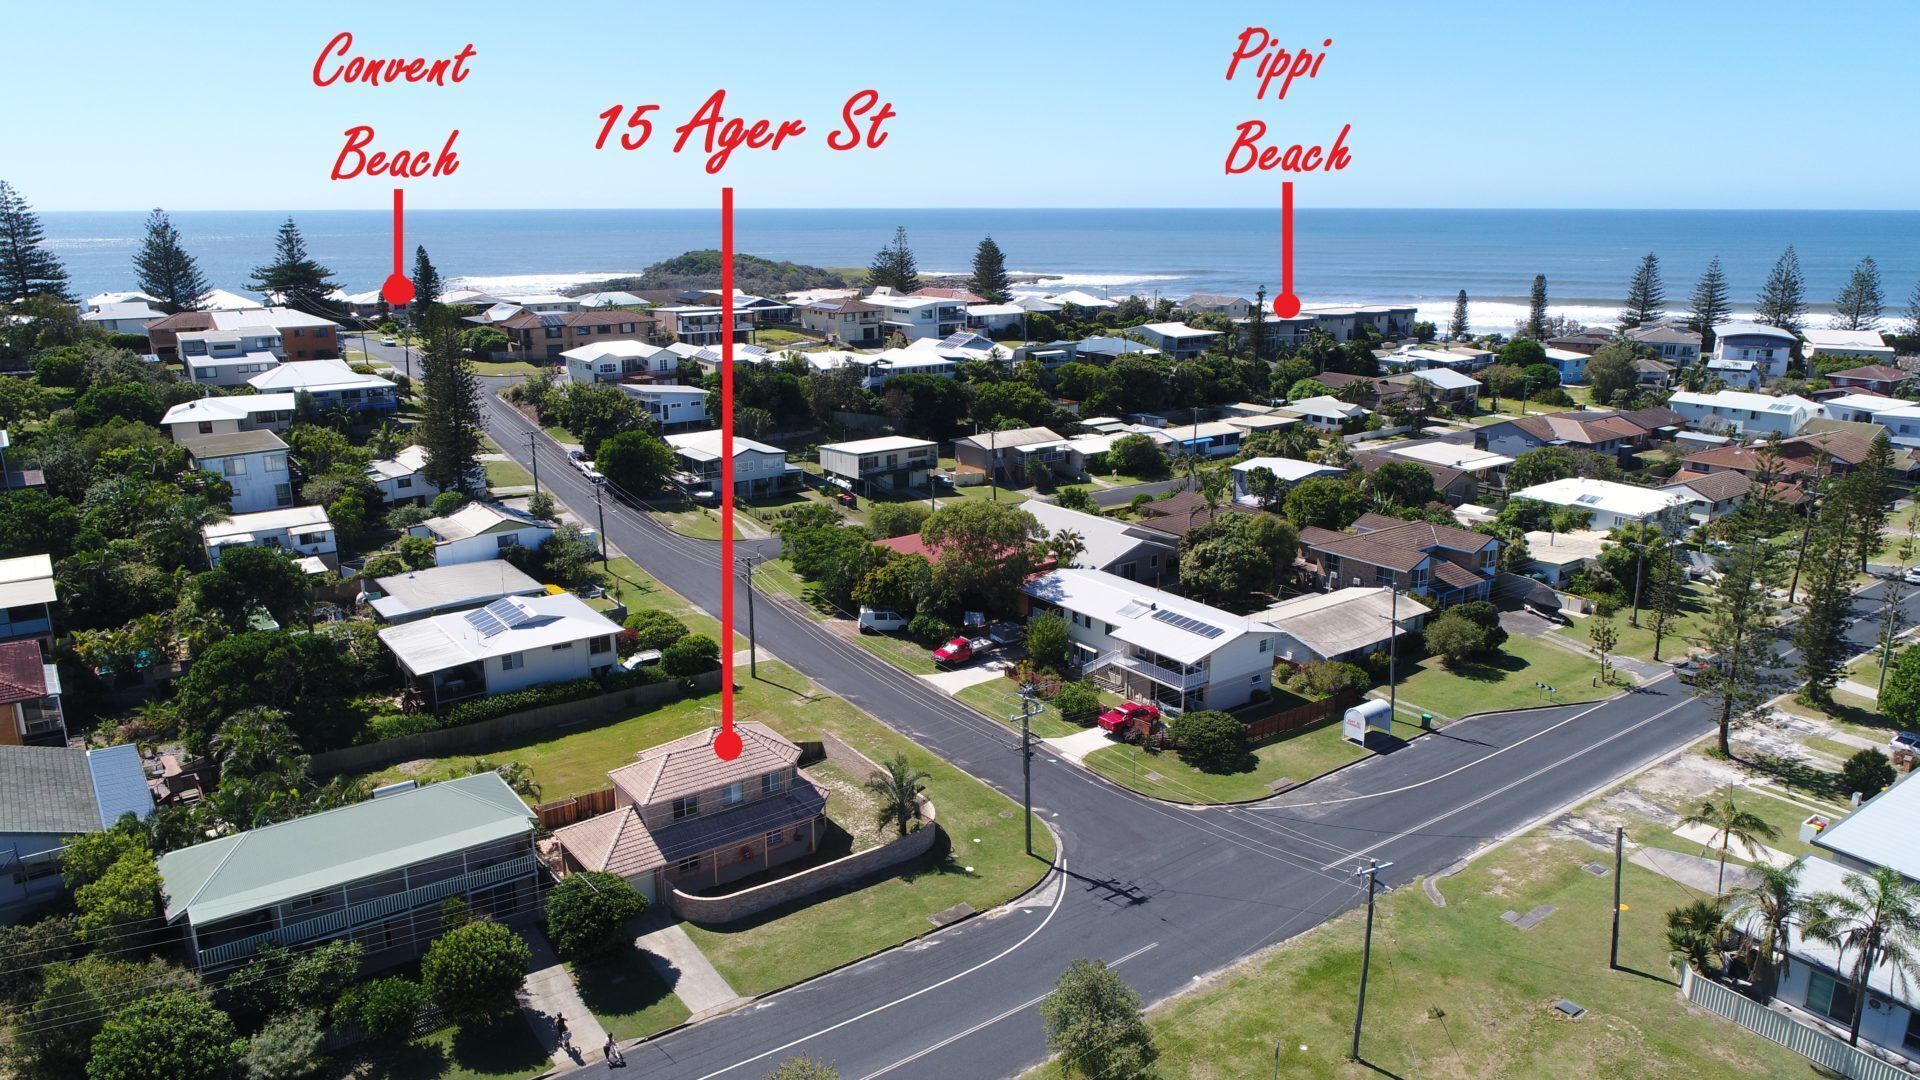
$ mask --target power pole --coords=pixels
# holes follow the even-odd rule
[[[536,495],[540,493],[540,488],[538,472],[538,461],[535,432],[529,431],[527,434],[534,491]]]
[[[1398,640],[1397,603],[1399,590],[1396,583],[1391,589],[1389,639],[1388,643],[1389,661],[1389,726],[1397,719],[1397,648]]]
[[[1618,970],[1618,949],[1620,937],[1620,922],[1624,845],[1624,827],[1616,827],[1616,833],[1612,925],[1609,966],[1610,970]]]
[[[1629,623],[1637,629],[1644,569],[1646,516],[1642,515],[1638,521],[1636,573],[1632,612]]]
[[[744,560],[746,571],[746,585],[747,607],[749,618],[749,656],[750,676],[757,678],[757,635],[755,630],[754,607],[754,594],[752,576],[755,564],[755,557],[747,556]]]
[[[1021,725],[1022,741],[1021,748],[1023,771],[1023,805],[1025,812],[1025,836],[1026,852],[1030,857],[1033,853],[1032,828],[1031,766],[1033,753],[1031,748],[1030,719],[1040,710],[1035,698],[1035,687],[1029,682],[1020,688],[1021,711],[1017,718]]]
[[[600,553],[604,570],[609,567],[608,551],[605,533],[603,495],[603,488],[596,483],[594,490],[598,523]]]
[[[1370,962],[1371,937],[1373,928],[1375,907],[1375,889],[1378,872],[1394,864],[1382,863],[1370,858],[1368,866],[1354,869],[1353,874],[1366,876],[1367,882],[1367,908],[1362,963],[1349,1060],[1360,1060],[1360,1043]]]

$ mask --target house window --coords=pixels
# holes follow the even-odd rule
[[[501,667],[504,672],[524,668],[524,655],[520,653],[509,653],[501,656]]]
[[[551,651],[561,651],[573,649],[575,643],[571,641],[567,641],[557,643],[551,646]]]
[[[1854,992],[1850,984],[1837,979],[1824,971],[1812,970],[1809,976],[1806,1004],[1809,1009],[1841,1023],[1851,1023],[1855,1002]]]
[[[620,324],[620,333],[629,334],[633,332],[635,324],[630,322]]]
[[[267,472],[283,472],[286,468],[286,460],[285,456],[276,454],[265,457],[265,467]]]
[[[782,791],[784,787],[784,775],[777,772],[763,775],[761,786],[763,795],[771,795]]]
[[[562,328],[558,326],[548,326],[544,328],[544,336],[549,339],[559,339],[562,335]]]
[[[1920,1048],[1920,1011],[1909,1012],[1909,1018],[1904,1032],[1903,1044],[1909,1048]]]
[[[591,639],[590,646],[590,653],[595,654],[602,654],[608,652],[612,649],[612,639],[606,636],[602,636]]]
[[[767,833],[766,840],[766,846],[770,848],[779,846],[784,843],[785,838],[783,831],[777,830]]]
[[[198,432],[201,434],[209,434],[213,433],[214,426],[212,422],[200,422],[198,425]]]
[[[511,548],[518,546],[518,538],[510,534],[501,536],[497,538],[497,547],[499,551],[505,551]]]
[[[1394,573],[1391,569],[1383,567],[1376,567],[1375,581],[1377,586],[1392,587],[1395,583]]]
[[[283,506],[291,505],[292,499],[291,484],[277,484],[275,487],[275,498],[278,503]]]
[[[396,480],[396,489],[403,490],[411,488],[413,484],[412,477],[401,477]]]
[[[744,798],[743,784],[739,782],[734,782],[727,785],[724,790],[723,801],[726,806],[734,806],[742,802]]]
[[[1263,638],[1259,641],[1258,651],[1261,653],[1269,652],[1271,647],[1271,639]]]
[[[686,873],[694,871],[698,869],[701,863],[701,857],[697,855],[682,858],[677,865],[677,869],[682,873]]]
[[[699,802],[697,794],[674,799],[672,804],[671,815],[673,820],[680,820],[696,816],[699,811]]]
[[[246,474],[246,463],[244,458],[229,458],[223,460],[223,473],[227,476],[242,476]]]

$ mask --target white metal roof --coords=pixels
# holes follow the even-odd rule
[[[1881,333],[1876,330],[1852,330],[1829,328],[1809,328],[1801,332],[1801,336],[1811,345],[1841,348],[1857,348],[1882,349],[1887,347]]]
[[[1022,588],[1026,594],[1115,627],[1110,636],[1182,663],[1196,663],[1248,633],[1267,628],[1255,625],[1249,617],[1238,615],[1098,570],[1065,568],[1032,579]]]
[[[1448,391],[1471,388],[1477,388],[1481,385],[1476,379],[1446,367],[1439,367],[1387,377],[1391,381],[1403,385],[1410,384],[1413,379],[1423,380],[1439,390]]]
[[[395,384],[390,380],[377,376],[355,372],[345,361],[336,359],[284,362],[247,380],[255,390],[265,392],[313,392],[342,390],[392,388]]]
[[[1403,446],[1391,445],[1384,448],[1390,453],[1405,458],[1469,472],[1474,472],[1511,465],[1513,458],[1477,449],[1471,446],[1444,442],[1435,442]]]
[[[1217,337],[1221,335],[1220,331],[1207,330],[1193,327],[1181,322],[1145,323],[1134,328],[1137,331],[1149,332],[1170,338],[1180,339]]]
[[[57,600],[51,557],[45,553],[0,560],[0,607],[9,607],[53,603]]]
[[[1901,781],[1865,802],[1855,811],[1820,833],[1813,842],[1816,846],[1875,865],[1891,867],[1909,878],[1920,879],[1920,830],[1913,826],[1920,818],[1920,786]]]
[[[452,514],[425,520],[419,525],[441,542],[451,542],[489,533],[504,524],[515,528],[552,525],[525,512],[501,504],[477,501],[467,503]]]
[[[616,634],[620,627],[568,592],[550,595],[505,597],[473,611],[448,613],[380,630],[380,639],[412,673],[421,674],[514,653]]]
[[[1278,407],[1283,411],[1301,415],[1335,418],[1344,420],[1366,415],[1369,410],[1354,404],[1343,402],[1333,396],[1321,395],[1304,399]]]
[[[603,358],[626,358],[633,357],[648,359],[660,353],[674,351],[665,347],[653,345],[630,339],[618,339],[579,346],[561,353],[562,357],[590,363]]]
[[[1670,394],[1669,404],[1689,404],[1711,409],[1727,409],[1779,414],[1807,410],[1818,410],[1818,402],[1796,395],[1777,396],[1730,390],[1722,390],[1712,394],[1681,391]]]
[[[400,478],[414,475],[424,468],[427,462],[427,452],[423,446],[415,444],[401,449],[391,458],[371,460],[366,467],[366,474],[375,480]]]
[[[891,451],[907,450],[935,446],[933,441],[903,436],[885,436],[870,439],[820,445],[817,449],[821,451],[834,451],[859,455]]]
[[[326,508],[318,506],[294,506],[235,515],[202,527],[202,536],[208,543],[266,532],[312,528],[332,528]]]
[[[1146,541],[1123,522],[1036,500],[1031,500],[1020,507],[1036,520],[1049,536],[1065,531],[1078,534],[1084,543],[1084,549],[1071,564],[1076,568],[1104,569]],[[1159,546],[1168,546],[1162,540]]]
[[[210,312],[215,329],[226,331],[244,330],[259,327],[276,329],[338,327],[332,320],[284,307],[261,307],[257,305],[236,310],[217,310]]]
[[[251,416],[269,412],[291,412],[295,407],[295,394],[290,393],[242,394],[205,397],[173,406],[163,415],[162,425],[225,420],[243,420]]]
[[[682,455],[695,460],[718,460],[721,455],[721,432],[717,429],[665,436],[664,441]],[[759,453],[785,456],[785,450],[736,434],[733,439],[733,451],[736,458],[747,453]]]
[[[1788,342],[1797,340],[1792,332],[1775,327],[1751,322],[1732,322],[1719,325],[1715,328],[1716,338],[1722,340],[1734,336],[1761,336]]]
[[[1639,517],[1655,515],[1675,506],[1684,505],[1688,500],[1680,496],[1664,491],[1591,478],[1571,477],[1529,487],[1511,494],[1512,498],[1529,499],[1577,509],[1604,511],[1618,516]]]
[[[1251,474],[1254,470],[1265,469],[1273,474],[1280,481],[1291,484],[1318,475],[1335,475],[1345,471],[1337,467],[1281,457],[1257,457],[1232,465],[1232,472]]]

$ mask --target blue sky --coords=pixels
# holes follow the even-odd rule
[[[456,126],[463,165],[457,176],[409,182],[410,207],[709,207],[721,182],[734,184],[742,206],[1252,206],[1276,201],[1279,174],[1221,175],[1235,123],[1258,116],[1281,142],[1326,142],[1350,122],[1351,168],[1299,179],[1300,205],[1442,207],[1916,208],[1920,149],[1899,133],[1915,96],[1907,69],[1920,7],[1851,3],[1844,18],[1789,3],[1137,3],[900,3],[527,5],[477,2],[449,4],[226,5],[16,6],[7,19],[16,46],[0,69],[0,100],[10,101],[0,173],[42,210],[366,208],[383,204],[390,181],[327,179],[347,126],[372,123],[380,146],[436,148]],[[734,116],[806,119],[809,134],[776,154],[741,152],[718,180],[701,171],[702,154],[670,155],[668,130],[638,153],[592,150],[600,111],[616,103],[657,102],[669,128],[721,86]],[[308,74],[323,44],[346,28],[366,56],[443,56],[474,44],[473,75],[459,87],[313,87]],[[1235,37],[1251,20],[1290,44],[1335,40],[1317,80],[1296,82],[1286,103],[1255,102],[1250,84],[1222,80]],[[847,95],[872,86],[899,111],[881,150],[829,153],[823,140]]]

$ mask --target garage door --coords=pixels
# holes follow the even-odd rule
[[[651,904],[655,903],[655,872],[649,871],[626,879],[633,888]]]

